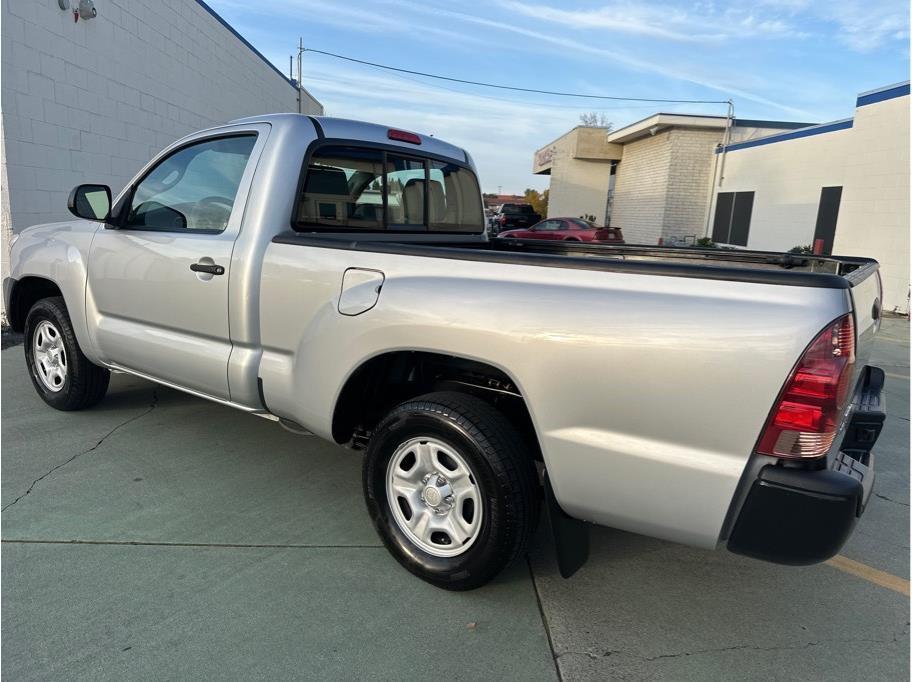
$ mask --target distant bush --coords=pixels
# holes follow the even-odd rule
[[[809,245],[798,245],[789,249],[788,253],[793,254],[812,254],[814,249]]]
[[[711,238],[707,237],[703,237],[696,240],[695,245],[699,247],[712,248],[716,248],[716,244]]]

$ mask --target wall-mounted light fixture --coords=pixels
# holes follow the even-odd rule
[[[74,22],[78,22],[80,18],[87,20],[97,17],[97,9],[95,8],[93,0],[79,0],[77,8],[73,10],[74,18]],[[57,0],[62,7],[64,1],[69,5],[69,0]]]

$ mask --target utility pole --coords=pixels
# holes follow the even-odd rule
[[[297,95],[298,113],[303,113],[302,90],[302,56],[304,51],[303,38],[300,36],[297,57]]]
[[[729,98],[726,119],[726,124],[722,142],[718,147],[717,153],[714,153],[713,171],[710,183],[709,195],[706,209],[705,222],[704,237],[711,238],[711,220],[716,198],[716,181],[718,176],[718,187],[722,186],[724,178],[725,156],[726,158],[727,148],[731,141],[731,137],[734,118],[734,109],[733,100]]]
[[[721,154],[722,158],[721,159],[719,177],[719,186],[722,186],[724,179],[725,162],[727,149],[731,141],[731,137],[734,115],[734,109],[733,102],[730,98],[728,101],[728,107],[725,132],[723,140],[723,146]]]

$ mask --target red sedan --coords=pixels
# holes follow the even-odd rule
[[[598,227],[580,218],[560,217],[543,220],[528,228],[509,230],[501,232],[496,236],[503,238],[540,239],[607,243],[616,244],[624,244],[621,229],[616,227]]]

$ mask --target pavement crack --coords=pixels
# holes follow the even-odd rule
[[[557,678],[560,682],[563,678],[562,673],[558,661],[559,655],[556,654],[548,620],[544,609],[531,561],[530,557],[527,554],[526,560],[535,597],[542,622],[545,631]]]
[[[733,651],[757,651],[764,652],[798,650],[804,650],[827,644],[841,644],[872,643],[887,644],[896,643],[904,633],[894,633],[890,639],[839,639],[809,642],[798,645],[785,645],[765,647],[747,644],[662,654],[651,656],[643,656],[618,650],[607,650],[602,653],[596,653],[584,651],[566,651],[561,653],[558,658],[569,655],[584,656],[592,660],[599,660],[614,655],[628,656],[646,662],[652,662],[665,659],[671,659],[708,654],[723,653]]]
[[[878,493],[874,493],[874,496],[878,498],[886,501],[891,503],[906,507],[910,507],[910,504],[893,499],[889,497]]]
[[[145,411],[126,420],[118,424],[109,431],[91,447],[75,454],[66,460],[58,464],[42,475],[34,480],[29,486],[27,490],[12,501],[0,509],[0,513],[6,511],[32,492],[36,485],[59,469],[74,461],[80,457],[94,451],[98,448],[111,436],[120,429],[145,416],[152,412],[158,404],[158,389],[156,386],[152,392],[152,399],[150,405]]]

